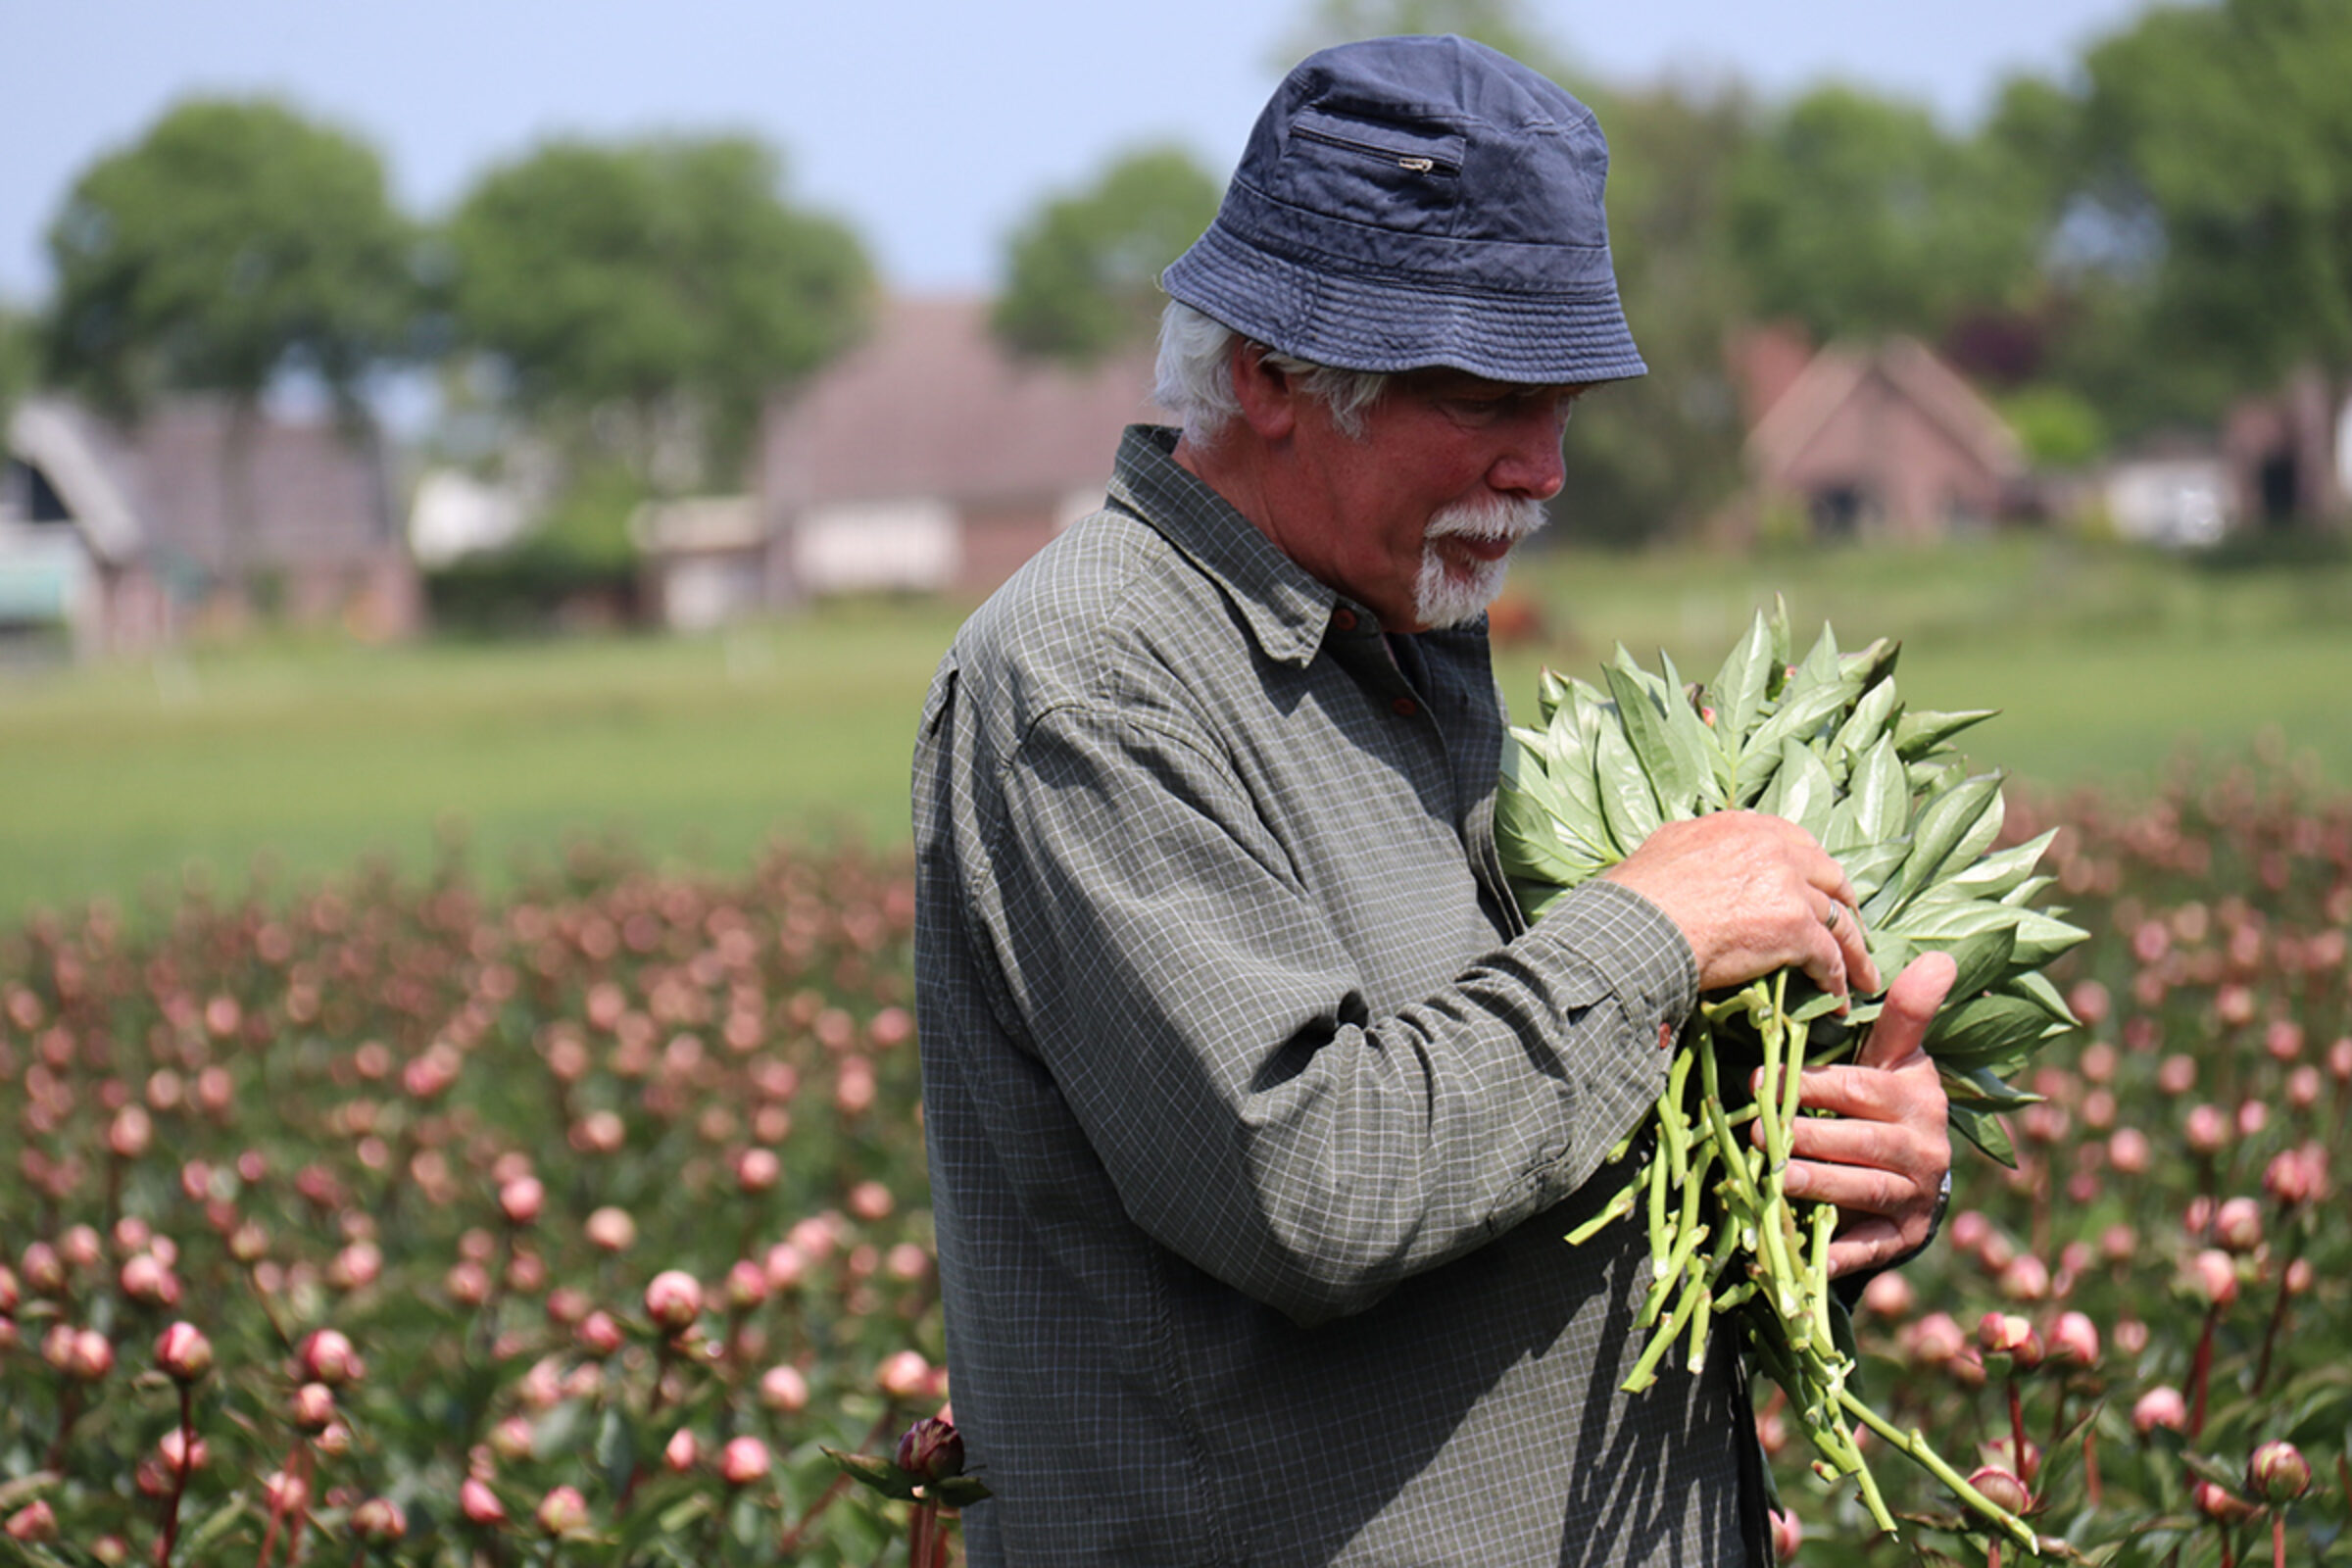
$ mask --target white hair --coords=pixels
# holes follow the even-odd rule
[[[1180,417],[1187,441],[1207,448],[1241,410],[1232,385],[1231,348],[1240,334],[1180,300],[1169,301],[1161,322],[1154,396],[1159,405]],[[1365,427],[1363,414],[1387,391],[1388,374],[1320,366],[1268,347],[1264,361],[1299,382],[1302,392],[1324,404],[1342,434],[1360,439]]]

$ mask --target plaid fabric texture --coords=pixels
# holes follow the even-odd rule
[[[1372,614],[1308,577],[1170,456],[1174,432],[1137,427],[1123,441],[1109,506],[1045,551],[966,624],[932,687],[914,763],[919,991],[927,1124],[957,1421],[994,1498],[964,1516],[974,1564],[1721,1564],[1743,1560],[1739,1501],[1743,1396],[1729,1353],[1638,1398],[1620,1396],[1647,1251],[1630,1223],[1578,1250],[1560,1239],[1611,1184],[1579,1191],[1661,1086],[1660,1030],[1694,1004],[1695,968],[1679,931],[1637,895],[1597,883],[1527,930],[1504,889],[1490,827],[1503,727],[1481,628],[1384,640]]]

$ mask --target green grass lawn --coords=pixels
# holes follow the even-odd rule
[[[905,772],[923,688],[961,612],[946,605],[860,603],[710,639],[620,638],[381,648],[277,641],[196,651],[181,660],[0,676],[0,916],[103,895],[127,903],[194,863],[222,885],[241,888],[257,864],[282,880],[341,869],[375,852],[414,869],[429,863],[444,832],[460,828],[484,871],[555,854],[567,834],[619,832],[657,857],[712,865],[739,860],[774,831],[904,842],[907,829]],[[2030,540],[1943,550],[1768,558],[1540,556],[1517,580],[1543,606],[1549,635],[1505,657],[1500,675],[1513,704],[1530,709],[1540,663],[1590,674],[1621,639],[1647,663],[1664,645],[1693,679],[1710,673],[1756,605],[1784,591],[1801,635],[1830,618],[1849,645],[1886,633],[1905,640],[1901,685],[1914,704],[2005,710],[1969,741],[1972,755],[2038,783],[2132,783],[2159,767],[2187,735],[2233,755],[2267,732],[2339,788],[2352,782],[2352,569],[2339,564],[2219,572],[2139,555]]]

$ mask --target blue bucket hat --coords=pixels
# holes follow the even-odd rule
[[[1595,382],[1646,373],[1619,305],[1602,204],[1608,157],[1605,139],[1590,109],[1540,74],[1478,42],[1450,36],[1383,38],[1320,51],[1294,68],[1259,117],[1214,222],[1162,275],[1165,292],[1241,333],[1304,361],[1383,373],[1440,365],[1513,383]]]

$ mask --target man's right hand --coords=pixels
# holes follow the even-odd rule
[[[1846,997],[1851,986],[1875,995],[1883,982],[1869,955],[1853,886],[1838,862],[1805,830],[1785,819],[1753,811],[1728,811],[1663,824],[1625,859],[1601,874],[1649,900],[1682,930],[1696,958],[1702,992],[1737,986],[1786,966],[1798,967],[1827,992]]]

